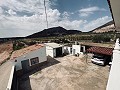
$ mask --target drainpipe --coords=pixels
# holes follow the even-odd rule
[[[106,90],[120,90],[120,48],[119,39],[117,39],[115,45],[113,52],[113,58],[111,68],[109,75],[108,81],[107,85]]]

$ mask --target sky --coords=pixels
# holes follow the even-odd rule
[[[45,0],[46,9],[48,22],[48,28],[60,26],[65,28],[68,30],[79,30],[85,32],[92,30],[112,20],[111,14],[109,8],[107,1],[108,0]],[[20,37],[27,36],[36,32],[42,31],[43,30],[47,28],[46,18],[44,4],[44,0],[0,0],[0,38],[9,37]]]

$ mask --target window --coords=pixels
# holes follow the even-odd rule
[[[30,59],[31,65],[34,65],[39,63],[39,58],[37,57],[33,58]]]

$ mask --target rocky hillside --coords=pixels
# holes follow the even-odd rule
[[[57,36],[67,35],[74,34],[78,34],[82,31],[74,30],[66,30],[65,28],[61,27],[55,27],[51,28],[45,29],[42,31],[38,32],[31,35],[27,36],[27,38],[33,38],[44,37]]]
[[[107,23],[89,32],[97,33],[101,33],[106,32],[115,31],[115,28],[114,23],[115,22],[111,21]]]

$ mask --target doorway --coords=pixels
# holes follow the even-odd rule
[[[29,59],[21,61],[23,73],[26,73],[30,70]]]

